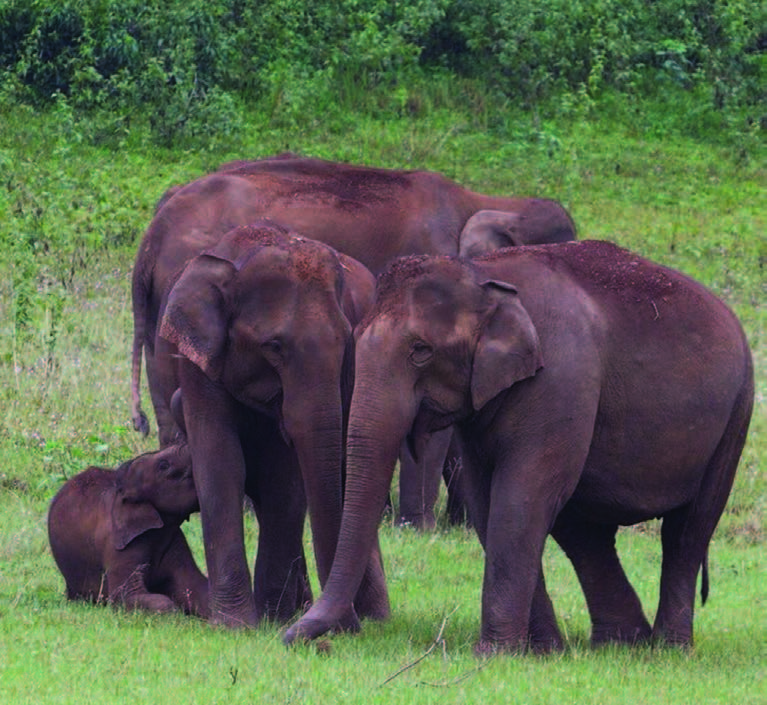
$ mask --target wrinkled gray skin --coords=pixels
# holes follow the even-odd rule
[[[171,410],[179,404],[174,389],[180,388],[185,430],[191,450],[200,506],[210,586],[211,620],[229,626],[252,626],[264,617],[285,621],[312,600],[302,541],[308,503],[318,575],[323,585],[332,564],[341,518],[344,415],[350,397],[353,359],[352,329],[372,301],[375,279],[360,263],[316,241],[304,238],[269,221],[232,229],[214,246],[189,261],[169,291],[161,316],[160,339],[170,363],[160,389]],[[365,561],[370,566],[353,602],[358,614],[378,618],[388,616],[389,606],[379,552],[374,545]],[[243,495],[251,498],[259,524],[259,539],[252,588],[245,553],[242,513]],[[358,617],[351,608],[339,620],[339,628],[355,627]]]
[[[160,301],[171,279],[191,258],[213,245],[231,228],[268,217],[359,260],[376,275],[394,257],[414,253],[453,254],[484,251],[505,245],[563,241],[575,238],[575,224],[560,203],[548,199],[489,196],[470,191],[436,173],[379,169],[298,157],[287,152],[268,159],[226,163],[213,173],[182,187],[175,186],[164,195],[139,248],[133,274],[134,333],[132,363],[132,415],[134,427],[147,435],[150,426],[140,404],[140,377],[142,350],[145,355],[150,393],[157,420],[161,447],[174,441],[177,432],[167,404],[173,385],[175,364],[165,343],[157,338]],[[401,495],[405,501],[403,520],[421,527],[433,525],[433,501],[422,492],[435,493],[442,462],[433,448],[417,463],[403,448],[401,475],[405,484]],[[461,507],[461,496],[451,491],[450,501]],[[477,212],[490,208],[493,214],[483,219]],[[433,466],[424,463],[434,456]]]
[[[204,617],[208,617],[208,586],[206,578],[197,567],[180,526],[198,507],[188,448],[184,445],[174,445],[157,452],[144,454],[125,463],[116,471],[92,466],[66,482],[52,501],[48,517],[49,540],[55,561],[65,579],[68,598],[74,600],[107,601],[127,608],[163,612],[178,610]]]
[[[322,635],[349,603],[360,577],[360,563],[377,535],[376,511],[384,501],[402,438],[454,424],[462,445],[471,516],[486,555],[478,652],[558,649],[563,643],[545,585],[541,561],[546,535],[551,534],[572,561],[590,609],[593,642],[654,640],[681,645],[692,644],[696,580],[703,565],[703,599],[707,593],[706,549],[726,502],[746,438],[754,397],[753,367],[747,341],[736,317],[704,287],[681,274],[605,242],[585,242],[537,247],[510,248],[471,262],[451,258],[414,257],[395,263],[379,281],[376,303],[357,329],[355,383],[349,418],[345,505],[337,552],[324,592],[309,612],[286,633],[286,642]],[[661,517],[662,562],[659,605],[652,628],[619,562],[614,543],[617,527]]]
[[[173,187],[170,198],[164,197],[140,245],[133,272],[132,294],[134,321],[132,376],[132,417],[135,428],[147,434],[150,428],[140,403],[140,375],[142,350],[146,357],[147,374],[162,445],[173,442],[175,430],[167,404],[167,396],[158,391],[172,364],[165,350],[155,350],[160,301],[172,277],[193,257],[216,243],[232,228],[268,217],[309,237],[326,243],[361,262],[376,275],[395,257],[410,254],[464,254],[463,241],[469,242],[473,252],[506,244],[557,242],[575,239],[575,224],[561,205],[549,199],[488,196],[470,191],[434,172],[379,169],[298,157],[289,153],[263,160],[231,162],[181,188]],[[474,234],[467,222],[476,212],[487,209],[506,212],[508,223],[496,216],[497,232],[484,220],[476,221],[480,231]]]

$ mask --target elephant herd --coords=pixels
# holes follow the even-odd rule
[[[140,245],[133,273],[132,417],[137,430],[150,431],[139,393],[143,356],[161,447],[114,471],[91,468],[65,484],[48,512],[51,546],[71,598],[101,599],[153,610],[182,609],[230,627],[254,626],[265,618],[285,622],[300,614],[283,635],[287,643],[360,627],[360,618],[385,619],[391,612],[377,532],[397,461],[401,461],[403,504],[422,505],[417,521],[430,525],[434,489],[448,445],[461,458],[460,495],[486,555],[478,652],[562,649],[564,645],[541,569],[544,544],[550,534],[570,558],[586,598],[594,643],[655,641],[691,645],[697,577],[702,568],[702,598],[708,593],[707,547],[727,500],[747,433],[754,397],[753,368],[743,329],[728,308],[699,283],[605,241],[576,241],[573,221],[560,204],[546,199],[487,196],[468,190],[436,173],[379,169],[288,155],[233,163],[164,194]],[[614,543],[617,528],[662,517],[661,597],[652,626],[620,564]],[[194,564],[179,524],[199,507],[208,579]],[[255,567],[250,573],[244,545],[243,498],[251,500],[259,526]],[[321,596],[313,599],[303,546],[304,519],[308,511]]]

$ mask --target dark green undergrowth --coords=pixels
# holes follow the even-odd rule
[[[406,3],[377,0],[337,3],[324,0],[267,0],[254,6],[239,0],[194,0],[148,3],[138,0],[3,0],[0,4],[0,102],[19,101],[36,106],[67,103],[77,109],[101,113],[103,132],[121,134],[138,120],[147,120],[156,143],[175,146],[191,138],[211,140],[242,126],[242,105],[256,102],[269,117],[293,128],[311,114],[342,116],[351,109],[416,114],[423,109],[422,96],[438,83],[455,103],[476,98],[533,109],[553,99],[565,98],[569,103],[598,100],[607,90],[643,100],[677,89],[692,95],[707,115],[743,123],[738,129],[765,128],[767,13],[763,3],[735,0],[726,3],[709,0],[490,0],[418,0]],[[475,96],[465,82],[483,84],[485,96]],[[690,115],[685,124],[694,131],[699,115]]]

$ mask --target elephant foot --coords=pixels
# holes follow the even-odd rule
[[[230,629],[246,629],[256,627],[259,621],[255,609],[234,611],[225,609],[211,604],[210,609],[209,623],[214,626],[224,627]]]
[[[564,642],[560,634],[557,632],[546,636],[538,635],[531,635],[528,646],[529,651],[538,655],[544,655],[564,650]]]
[[[685,649],[689,649],[693,647],[693,638],[691,633],[687,632],[683,632],[663,631],[653,630],[651,638],[653,644],[662,647],[666,646],[676,648]]]
[[[424,515],[401,515],[397,521],[397,526],[406,528],[411,527],[422,532],[433,531],[436,527],[437,522],[434,515],[422,514]]]
[[[383,621],[389,618],[391,611],[388,594],[384,588],[383,592],[371,588],[363,594],[358,594],[354,601],[354,607],[357,615],[361,618],[371,619],[377,621]]]
[[[167,595],[152,593],[136,595],[122,603],[127,609],[137,609],[157,613],[169,613],[179,611],[176,605]]]
[[[531,636],[527,640],[501,641],[496,641],[484,638],[475,645],[474,651],[476,656],[484,658],[502,653],[508,655],[516,656],[530,653],[541,656],[564,650],[564,643],[560,635],[556,633],[543,637],[539,635]]]
[[[482,658],[492,657],[498,654],[503,654],[516,656],[525,654],[528,650],[529,645],[527,641],[523,642],[515,641],[504,642],[481,638],[474,647],[475,656]]]
[[[313,640],[329,632],[348,632],[355,633],[361,630],[360,622],[353,608],[348,610],[340,617],[332,620],[322,616],[311,616],[316,611],[314,607],[286,631],[283,637],[283,643],[290,645],[297,642],[305,642]]]
[[[634,645],[646,642],[652,637],[652,631],[648,623],[636,625],[594,625],[592,629],[591,644],[594,647],[609,644],[621,644]]]

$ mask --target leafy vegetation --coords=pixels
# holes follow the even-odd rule
[[[5,0],[0,7],[0,84],[5,92],[37,106],[65,100],[78,109],[108,111],[103,120],[118,134],[138,120],[148,119],[155,139],[166,145],[195,136],[209,138],[237,128],[243,104],[260,103],[270,116],[292,126],[320,108],[337,116],[362,98],[369,109],[422,111],[421,92],[437,80],[452,94],[467,79],[481,79],[494,99],[532,108],[559,96],[575,102],[594,101],[607,90],[618,90],[626,96],[654,97],[676,87],[696,97],[710,121],[739,120],[741,131],[756,123],[764,130],[767,71],[767,12],[763,4],[740,0],[723,3],[710,0],[662,0],[650,4],[639,0],[492,0],[488,2],[437,0],[395,3],[384,0],[357,0],[345,3],[273,0],[252,6],[239,0],[196,0],[148,3],[137,0],[90,0],[86,2],[44,0]]]
[[[651,4],[618,0],[464,3],[435,0],[403,3],[363,0],[337,5],[278,0],[257,5],[225,0],[179,2],[0,0],[0,525],[0,672],[3,694],[14,702],[80,702],[84,691],[107,703],[137,698],[184,702],[319,700],[406,702],[485,700],[491,694],[506,701],[531,703],[578,699],[609,703],[689,701],[757,703],[764,699],[756,686],[763,675],[767,480],[767,246],[764,4],[741,1],[661,0]],[[461,529],[420,536],[385,524],[382,535],[395,616],[385,624],[365,624],[361,638],[346,636],[285,652],[274,624],[246,634],[217,631],[190,619],[145,617],[66,603],[44,532],[47,504],[64,479],[92,464],[111,466],[156,444],[133,433],[129,420],[130,272],[137,245],[161,194],[170,185],[188,181],[231,159],[265,156],[288,149],[331,159],[393,167],[433,169],[485,193],[546,195],[562,200],[577,221],[580,237],[609,239],[688,273],[711,288],[739,313],[751,343],[757,370],[757,406],[732,495],[711,549],[712,597],[696,615],[696,648],[690,652],[588,648],[588,615],[572,569],[554,545],[546,550],[547,581],[569,645],[565,655],[477,662],[470,651],[477,636],[482,555],[476,538]],[[656,604],[660,561],[656,523],[620,533],[619,551],[650,617]],[[199,520],[194,517],[186,532],[202,563]],[[248,522],[249,552],[253,553],[257,528]]]

